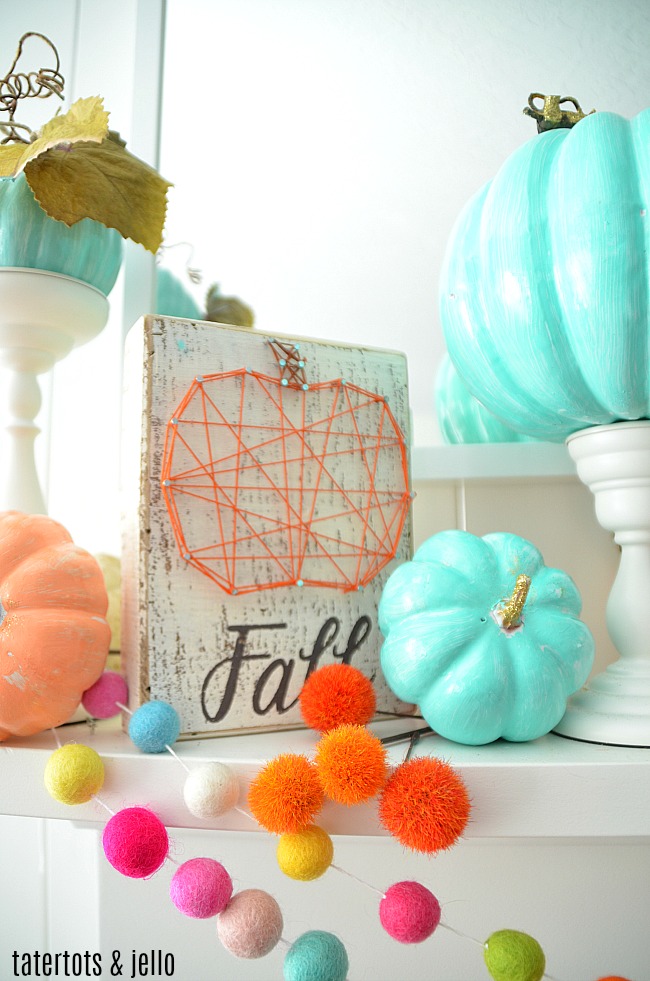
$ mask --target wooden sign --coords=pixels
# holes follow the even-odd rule
[[[306,677],[320,665],[337,661],[349,662],[374,679],[380,713],[411,713],[388,689],[380,673],[377,608],[383,584],[396,565],[412,557],[408,452],[409,418],[406,361],[401,354],[183,320],[147,317],[131,330],[126,343],[123,418],[123,553],[122,656],[130,686],[131,709],[149,699],[164,699],[178,709],[184,736],[301,726],[298,696]]]

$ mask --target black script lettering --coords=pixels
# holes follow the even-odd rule
[[[281,658],[274,661],[266,667],[256,684],[252,702],[255,713],[262,716],[266,714],[275,706],[279,714],[283,714],[295,705],[298,699],[294,699],[290,704],[286,705],[285,700],[295,665],[293,661],[289,662]],[[282,672],[281,679],[273,695],[266,706],[262,707],[261,701],[267,682],[279,668]]]
[[[350,664],[354,653],[360,648],[370,634],[372,628],[372,624],[370,619],[367,615],[363,615],[357,620],[352,629],[348,639],[346,650],[340,654],[334,649],[333,653],[334,657],[339,658],[346,664]]]
[[[230,632],[235,632],[237,637],[232,655],[221,660],[209,671],[204,680],[201,693],[201,705],[204,717],[208,722],[215,723],[224,719],[230,710],[236,692],[241,666],[245,661],[269,659],[271,655],[267,653],[254,655],[245,653],[248,637],[251,631],[286,629],[287,623],[277,624],[237,625],[227,627]],[[228,675],[219,707],[215,714],[210,713],[207,706],[207,697],[209,689],[221,668],[228,665]]]
[[[309,663],[305,678],[306,681],[317,668],[320,658],[327,649],[332,646],[338,635],[340,630],[340,621],[335,617],[330,617],[325,621],[318,634],[310,654],[306,656],[302,648],[299,653],[299,659],[310,662]],[[336,649],[335,647],[332,654],[336,657]]]

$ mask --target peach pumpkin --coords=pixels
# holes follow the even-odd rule
[[[83,692],[93,684],[103,672],[109,647],[110,631],[105,618],[108,604],[107,592],[99,565],[89,553],[76,546],[63,526],[44,515],[29,515],[14,511],[0,512],[0,741],[14,736],[26,736],[65,722],[78,706]]]

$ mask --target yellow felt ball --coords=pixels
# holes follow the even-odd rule
[[[90,800],[102,787],[104,780],[104,768],[102,760],[95,750],[80,744],[67,744],[56,750],[50,757],[45,767],[44,780],[46,789],[55,800],[70,805],[84,803]]]
[[[296,880],[309,881],[320,877],[330,867],[333,857],[333,845],[330,836],[321,828],[315,825],[310,825],[300,831],[293,833],[285,833],[280,837],[277,849],[277,858],[280,869],[286,875]]]

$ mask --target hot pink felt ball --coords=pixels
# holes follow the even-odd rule
[[[82,705],[89,715],[97,719],[104,719],[116,716],[121,710],[116,703],[126,704],[128,697],[128,689],[126,681],[119,673],[112,671],[104,671],[96,683],[84,692],[82,698]]]
[[[428,938],[435,930],[440,922],[441,910],[438,900],[427,888],[415,881],[401,881],[389,887],[379,904],[379,915],[382,926],[392,938],[402,943],[419,943]]]
[[[232,880],[224,866],[211,858],[195,858],[187,861],[178,868],[173,877],[170,886],[170,894],[172,901],[179,911],[190,917],[203,919],[212,917],[222,912],[232,896]]]
[[[169,846],[167,831],[159,818],[148,809],[140,807],[122,809],[110,819],[105,827],[102,840],[105,855],[110,864],[123,875],[134,878],[144,878],[151,875],[159,869],[167,857]]]
[[[217,919],[217,933],[222,944],[229,952],[238,957],[249,959],[264,957],[276,946],[282,935],[283,919],[279,905],[271,895],[261,889],[247,889],[236,894]]]

